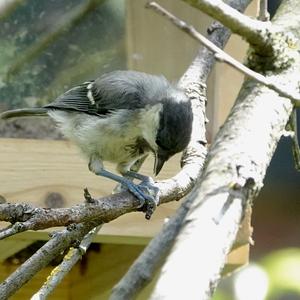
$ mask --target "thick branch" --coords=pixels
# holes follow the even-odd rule
[[[225,3],[221,0],[181,0],[187,3],[194,7],[199,9],[213,18],[217,20],[230,29],[234,33],[239,35],[248,41],[251,45],[264,44],[266,39],[263,36],[263,32],[271,25],[250,18],[239,12]]]
[[[293,108],[291,102],[279,96],[269,89],[258,85],[254,82],[248,81],[244,85],[238,99],[224,125],[211,146],[206,165],[199,188],[190,195],[195,199],[181,231],[162,271],[153,295],[151,299],[210,299],[220,277],[220,273],[225,263],[226,256],[235,239],[238,228],[246,208],[245,202],[249,201],[262,187],[265,173],[280,138],[285,131],[285,127]],[[297,75],[300,65],[297,59],[297,64],[293,65],[287,72],[278,75],[278,79],[296,85],[292,80]],[[285,1],[283,6],[290,5],[288,11],[292,14],[299,15],[299,7],[296,1]],[[185,277],[189,273],[193,269],[193,274],[187,281]],[[284,19],[290,19],[287,14]]]
[[[130,192],[124,192],[124,193],[112,195],[98,200],[94,200],[93,203],[86,203],[67,208],[35,208],[27,204],[16,204],[6,203],[0,205],[0,220],[15,223],[17,220],[20,229],[19,232],[27,230],[37,230],[60,226],[66,226],[75,223],[82,223],[95,220],[106,223],[118,217],[123,214],[138,210],[140,203]],[[0,233],[4,236],[4,231]]]
[[[269,78],[262,75],[248,68],[244,65],[239,62],[219,48],[211,42],[201,34],[192,26],[187,24],[170,13],[162,7],[155,2],[150,2],[147,6],[156,10],[160,14],[167,17],[170,21],[182,30],[189,34],[190,36],[198,41],[210,50],[215,54],[215,58],[220,61],[226,63],[250,78],[254,79],[260,83],[265,85],[279,93],[282,97],[286,97],[294,101],[299,105],[300,101],[300,95],[298,89],[293,91],[284,86],[280,82],[276,82],[275,78]]]
[[[131,299],[152,279],[162,260],[168,252],[172,245],[179,231],[193,199],[189,197],[176,212],[175,216],[170,219],[157,236],[155,236],[118,284],[114,288],[110,299]],[[193,147],[203,144],[201,142],[205,141],[205,103],[202,99],[201,94],[201,82],[206,82],[215,61],[213,54],[204,47],[200,47],[197,56],[182,77],[179,83],[180,87],[186,90],[193,104],[194,119],[194,123],[192,136],[192,140],[183,158],[188,160],[188,155],[192,155],[196,151]],[[223,48],[228,40],[230,35],[230,31],[220,24],[213,23],[209,29],[209,34],[208,38],[220,47]],[[230,2],[232,6],[241,11],[245,10],[251,0]],[[204,163],[205,155],[204,151],[202,158]]]
[[[220,0],[182,0],[201,10],[217,20],[237,34],[238,34],[250,44],[248,59],[248,64],[251,68],[264,73],[270,71],[272,72],[289,68],[294,63],[297,56],[295,49],[297,46],[297,41],[291,32],[287,32],[281,28],[279,23],[275,24],[273,23],[254,20],[234,10]]]

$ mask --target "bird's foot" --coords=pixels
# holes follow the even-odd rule
[[[148,179],[143,181],[138,185],[137,185],[130,181],[129,180],[126,184],[127,189],[133,194],[140,200],[141,204],[138,210],[145,212],[145,218],[149,220],[151,217],[157,206],[159,201],[159,197],[158,196],[159,190],[155,185],[153,179],[149,177]]]

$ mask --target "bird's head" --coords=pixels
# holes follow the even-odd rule
[[[155,141],[157,146],[155,153],[154,175],[158,175],[164,164],[169,158],[175,154],[184,150],[187,146],[190,140],[192,128],[193,116],[191,105],[190,101],[182,91],[177,91],[161,101],[163,106],[160,112],[159,125],[158,127]]]

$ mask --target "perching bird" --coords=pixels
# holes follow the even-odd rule
[[[28,108],[6,111],[0,115],[2,119],[24,116],[41,115],[49,115],[56,123],[66,137],[77,144],[89,161],[89,169],[97,175],[104,176],[120,183],[127,188],[141,201],[141,205],[146,205],[146,219],[150,217],[157,200],[145,193],[141,186],[133,183],[128,177],[143,180],[147,177],[131,171],[130,169],[137,160],[152,152],[155,158],[154,173],[158,174],[166,161],[174,154],[182,151],[188,145],[191,135],[193,114],[190,101],[182,90],[171,84],[162,76],[156,76],[134,71],[115,71],[103,75],[98,79],[86,82],[69,90],[50,103],[40,108]],[[117,171],[125,177],[114,174],[104,169],[103,161],[110,161],[117,164]]]

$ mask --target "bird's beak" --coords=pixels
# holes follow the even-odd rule
[[[167,159],[165,156],[161,155],[159,155],[159,154],[155,156],[154,172],[155,176],[157,176],[161,170],[163,166]]]

